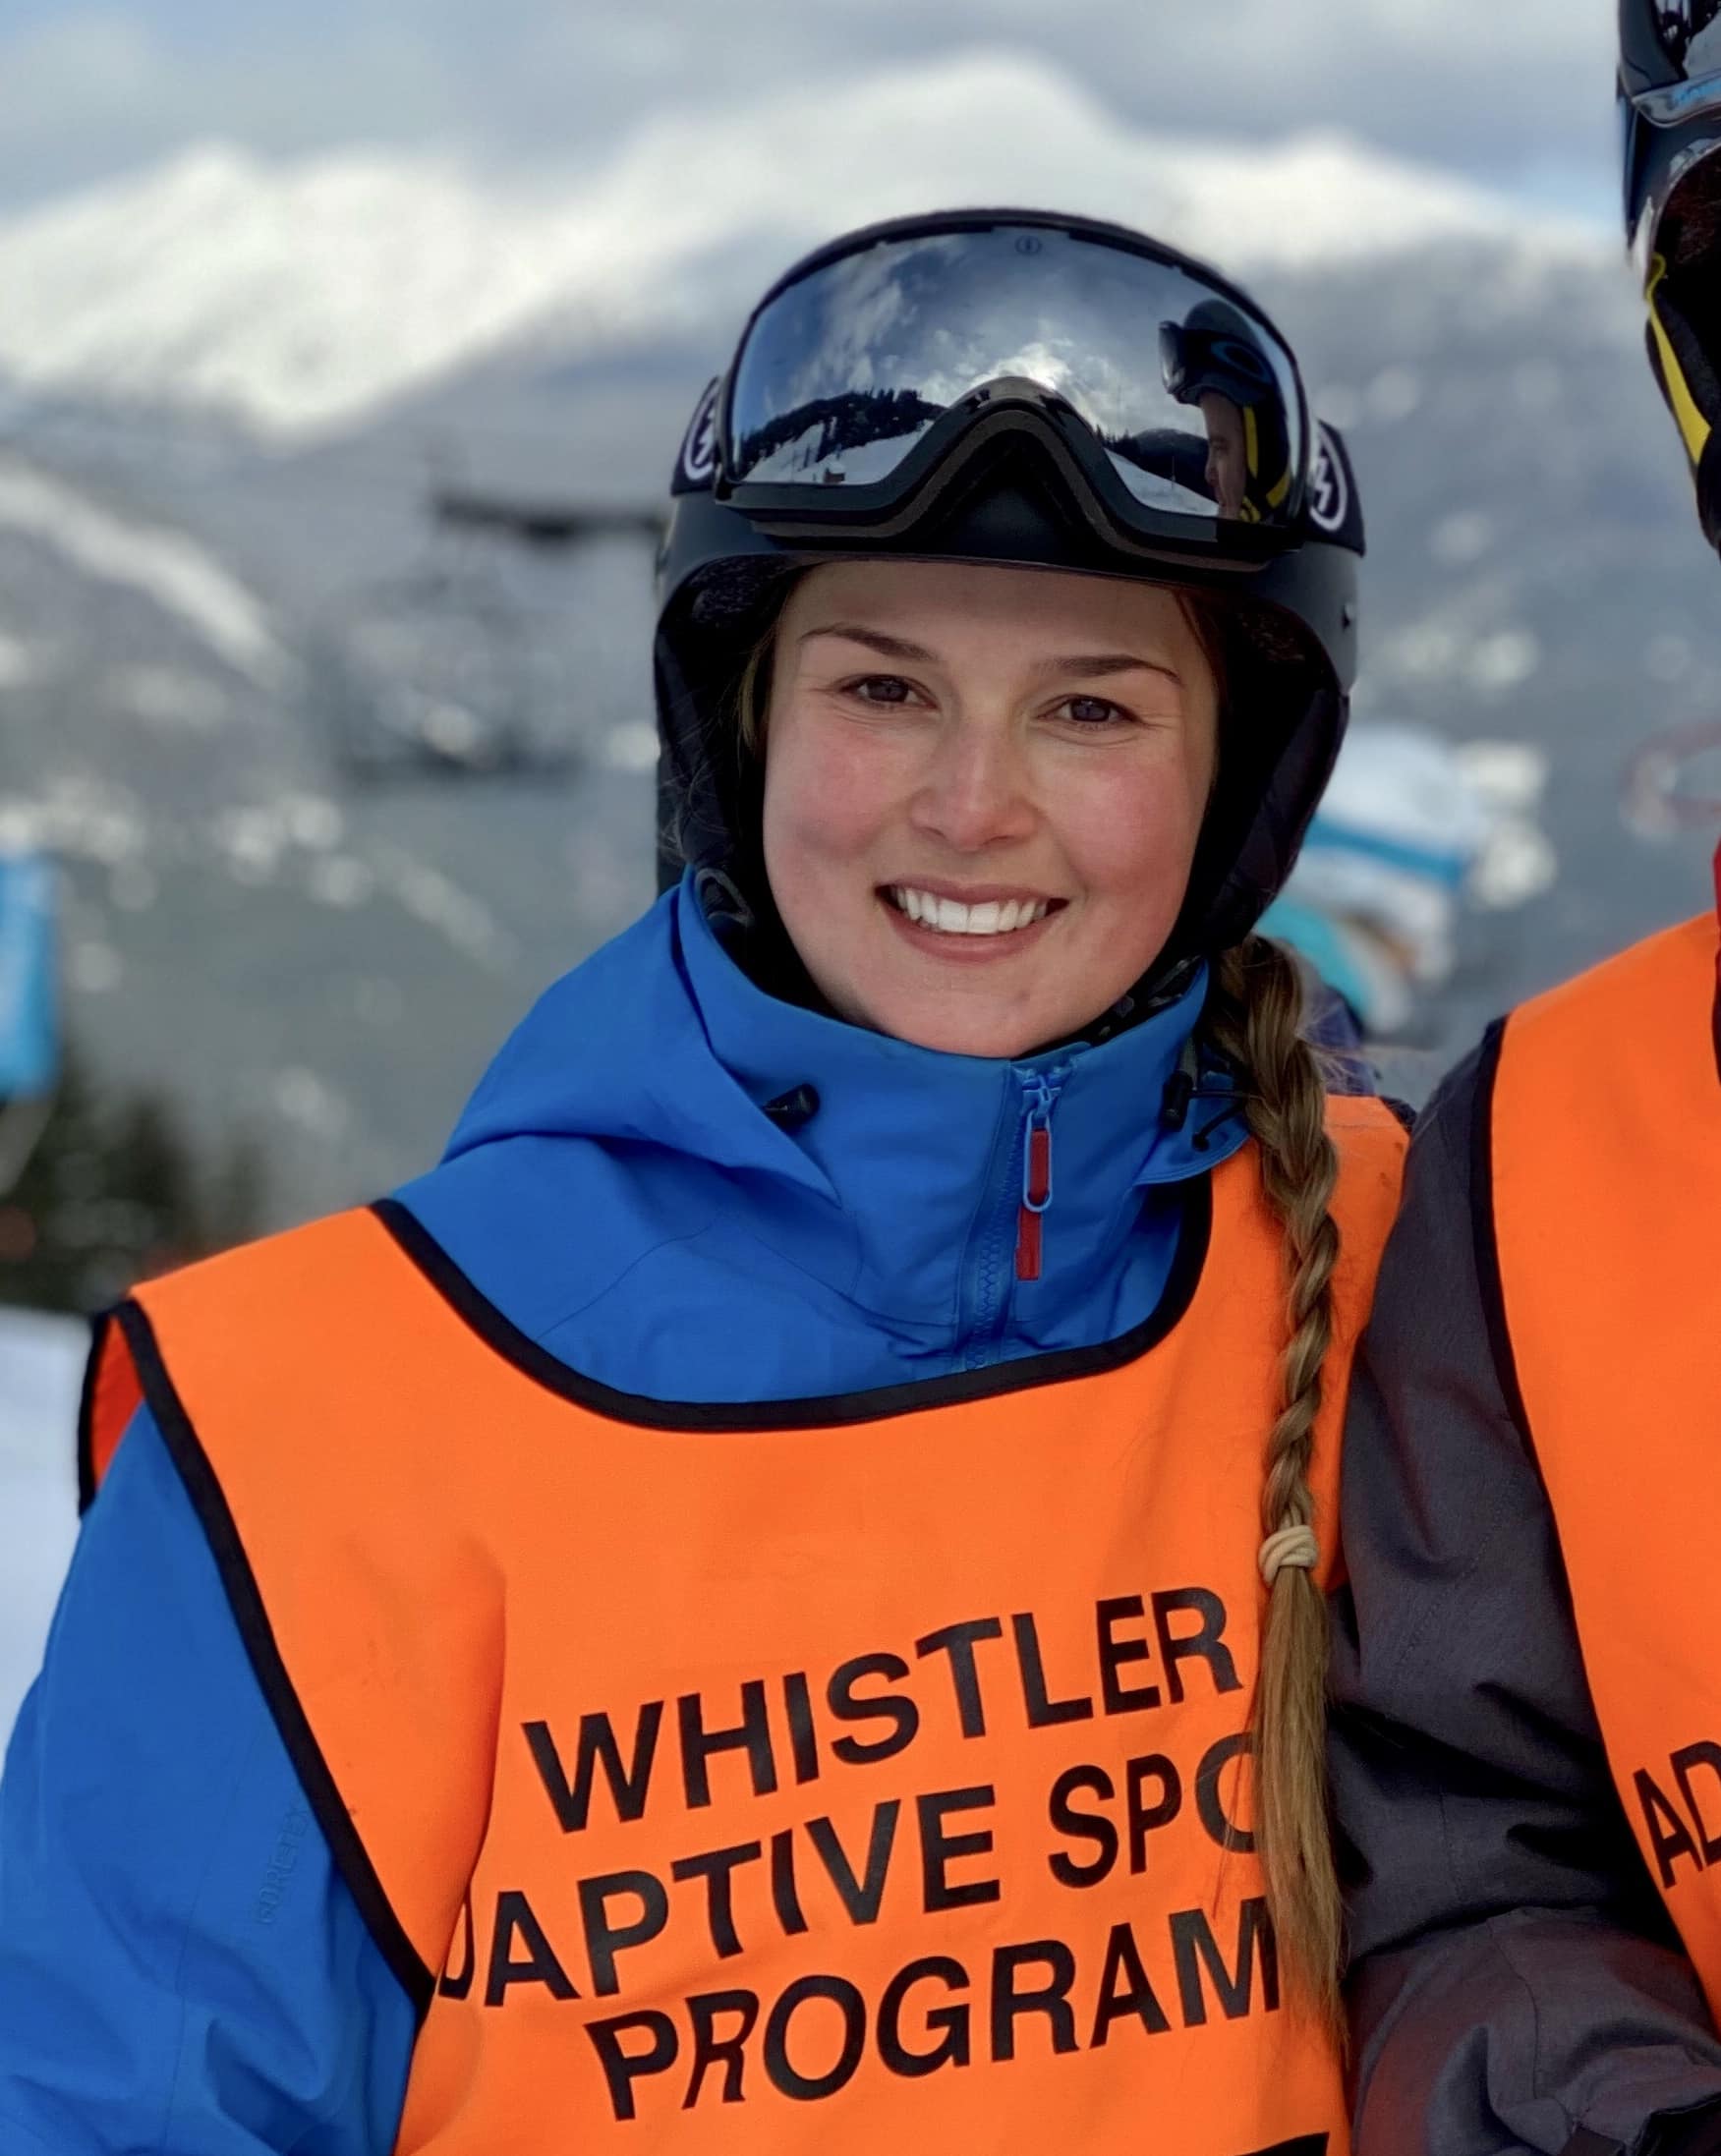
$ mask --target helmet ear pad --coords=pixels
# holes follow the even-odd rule
[[[1288,879],[1332,769],[1345,729],[1348,704],[1308,640],[1286,616],[1244,601],[1222,616],[1223,681],[1219,765],[1192,870],[1183,912],[1168,942],[1167,953],[1176,956],[1227,947],[1250,934],[1263,908],[1263,893],[1280,890]]]

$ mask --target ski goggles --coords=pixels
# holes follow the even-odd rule
[[[1620,19],[1621,64],[1617,97],[1628,240],[1646,275],[1659,222],[1676,186],[1694,166],[1721,148],[1721,0],[1622,0]]]
[[[1245,296],[1202,265],[1114,226],[1034,212],[991,211],[906,219],[847,237],[797,265],[770,292],[751,317],[711,418],[707,446],[717,495],[767,530],[884,535],[905,527],[983,439],[1016,429],[1038,433],[1118,525],[1143,539],[1200,551],[1270,551],[1307,537],[1312,433],[1296,363],[1278,332]]]
[[[1629,84],[1632,100],[1646,118],[1659,125],[1674,125],[1697,112],[1721,107],[1721,0],[1625,0],[1621,10],[1622,78]]]

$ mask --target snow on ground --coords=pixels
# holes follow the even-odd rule
[[[456,159],[360,148],[276,164],[222,144],[204,144],[139,174],[0,221],[0,363],[23,387],[218,407],[280,438],[336,427],[510,345],[542,337],[570,356],[733,315],[768,278],[811,244],[875,218],[964,202],[1039,204],[1112,216],[1240,267],[1304,266],[1465,238],[1546,254],[1606,248],[1595,232],[1326,133],[1264,144],[1144,134],[1044,59],[1001,48],[964,52],[843,82],[767,90],[752,107],[720,103],[650,117],[596,171],[506,180]]]
[[[232,667],[266,687],[281,673],[285,657],[262,603],[213,556],[185,534],[123,519],[59,480],[14,458],[0,459],[0,528],[17,531],[45,543],[92,578],[134,589],[178,618]]]
[[[52,1611],[70,1556],[77,1529],[76,1417],[88,1331],[80,1321],[0,1310],[0,1744],[9,1735],[19,1705],[37,1671]]]

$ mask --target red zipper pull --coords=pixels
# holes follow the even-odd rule
[[[1042,1081],[1030,1110],[1024,1155],[1023,1193],[1019,1212],[1015,1271],[1018,1280],[1035,1281],[1041,1277],[1043,1262],[1043,1218],[1050,1206],[1053,1196],[1051,1111],[1056,1091]]]

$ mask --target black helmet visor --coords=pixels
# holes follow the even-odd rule
[[[750,515],[855,529],[912,498],[939,467],[946,447],[984,412],[1028,407],[1058,432],[1113,515],[1142,537],[1199,550],[1231,548],[1247,526],[1264,544],[1297,536],[1307,483],[1309,429],[1296,364],[1276,331],[1242,295],[1198,264],[1103,226],[1015,213],[967,212],[853,236],[793,270],[761,304],[742,339],[719,411],[717,493]]]

